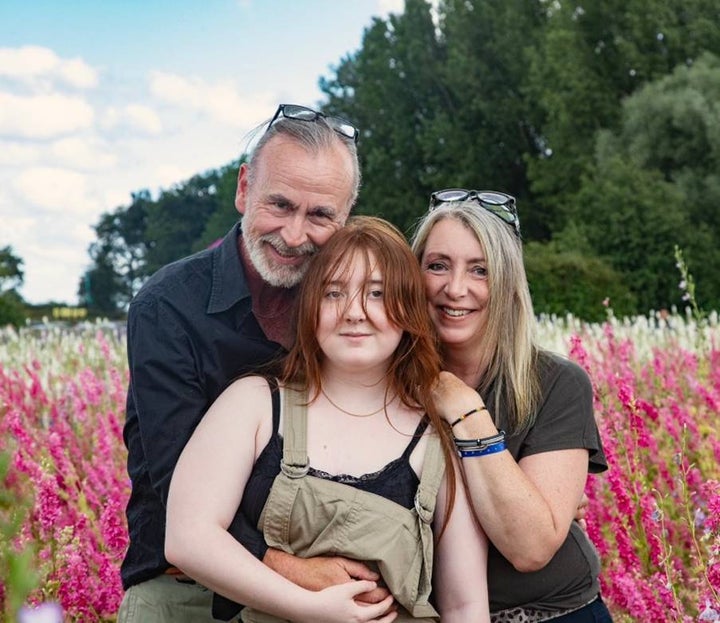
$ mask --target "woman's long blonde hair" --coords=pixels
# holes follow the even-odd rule
[[[454,218],[475,235],[483,251],[486,261],[489,295],[487,318],[478,359],[478,369],[483,371],[477,390],[485,398],[491,388],[495,388],[495,405],[488,405],[496,417],[502,407],[506,413],[511,434],[533,425],[540,398],[540,389],[538,367],[538,348],[536,340],[536,324],[523,261],[521,240],[507,223],[473,201],[444,203],[426,214],[417,224],[411,247],[421,265],[430,232],[439,221]]]

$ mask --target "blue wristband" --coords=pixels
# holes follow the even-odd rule
[[[502,441],[497,443],[490,445],[486,448],[481,450],[460,450],[459,453],[461,458],[479,457],[482,456],[497,453],[506,450],[506,445],[504,441]]]

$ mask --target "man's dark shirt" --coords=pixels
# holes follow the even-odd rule
[[[254,372],[283,353],[281,346],[267,339],[252,312],[251,298],[237,245],[240,228],[237,224],[216,248],[203,251],[162,268],[143,287],[131,303],[128,316],[128,356],[130,375],[124,438],[128,451],[128,470],[132,483],[132,491],[127,510],[130,544],[121,568],[124,589],[161,574],[170,566],[164,556],[166,502],[172,473],[181,452],[204,413],[230,382],[242,374]],[[267,548],[257,528],[247,525],[240,539],[253,554],[262,559]],[[238,536],[237,517],[232,532]]]

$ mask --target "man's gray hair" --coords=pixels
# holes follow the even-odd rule
[[[315,120],[311,122],[280,117],[268,128],[264,132],[255,145],[247,160],[248,170],[248,179],[251,184],[254,180],[254,164],[265,146],[274,136],[283,135],[298,143],[309,152],[316,153],[321,150],[334,147],[338,141],[342,143],[351,155],[353,174],[353,186],[349,208],[353,206],[357,199],[361,182],[361,174],[356,145],[353,139],[344,136],[335,131],[325,120],[321,115]]]

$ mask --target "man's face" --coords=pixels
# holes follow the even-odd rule
[[[235,204],[243,219],[242,231],[248,255],[259,274],[270,285],[287,288],[297,285],[305,274],[310,258],[348,218],[353,185],[353,173],[351,155],[340,142],[317,153],[309,152],[295,141],[277,135],[266,144],[256,160],[253,179],[249,180],[246,164],[240,168]]]

